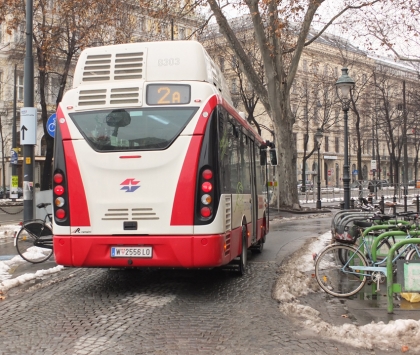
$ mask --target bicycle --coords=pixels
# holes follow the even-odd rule
[[[15,246],[19,255],[25,260],[34,264],[45,262],[53,255],[53,234],[51,224],[52,226],[52,214],[48,213],[46,209],[52,203],[39,203],[36,208],[44,208],[46,212],[46,216],[43,220],[39,219],[31,220],[24,223],[15,238]]]
[[[348,297],[353,295],[360,291],[368,281],[376,283],[379,291],[379,284],[384,281],[387,273],[385,266],[380,266],[386,263],[387,257],[384,258],[377,262],[373,260],[372,253],[369,247],[368,241],[361,228],[351,244],[337,243],[332,244],[323,249],[315,259],[315,276],[318,283],[323,290],[331,295],[338,297]],[[407,260],[418,259],[420,256],[420,251],[416,244],[408,244],[400,250],[398,250],[397,255],[392,260],[393,265],[399,259],[404,258]],[[410,229],[411,225],[399,225],[400,230],[406,232],[406,238],[411,238]],[[354,246],[356,239],[361,237],[361,241],[358,246]],[[378,239],[385,239],[378,235]]]

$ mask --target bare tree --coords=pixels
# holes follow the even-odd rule
[[[11,140],[10,128],[11,124],[10,120],[8,123],[7,119],[0,114],[0,143],[2,163],[2,182],[3,198],[6,198],[6,177],[5,173],[6,169],[5,168],[6,162],[5,157],[6,159],[6,149],[9,145]]]
[[[380,2],[379,0],[361,2],[356,6],[348,5],[346,1],[344,6],[318,34],[308,40],[309,31],[316,15],[324,1],[316,1],[310,0],[306,2],[286,1],[276,1],[272,0],[264,2],[253,0],[245,0],[245,5],[250,14],[254,28],[256,41],[259,47],[264,68],[265,82],[261,81],[256,72],[249,57],[229,24],[223,9],[225,4],[214,0],[207,1],[223,35],[241,63],[242,69],[253,86],[266,110],[275,124],[276,134],[278,138],[279,158],[278,180],[282,182],[279,188],[280,207],[299,207],[296,185],[296,151],[293,136],[293,126],[295,119],[290,106],[290,91],[297,72],[303,48],[316,40],[334,20],[347,11],[364,8]],[[240,3],[234,5],[241,7]]]
[[[295,115],[295,129],[300,132],[303,132],[303,142],[302,165],[301,175],[302,181],[302,191],[306,190],[305,183],[307,174],[306,169],[307,161],[310,159],[317,149],[314,138],[317,129],[319,128],[325,133],[329,133],[337,125],[337,117],[333,116],[333,107],[336,100],[334,82],[332,79],[332,68],[326,65],[321,69],[317,60],[313,59],[309,66],[309,70],[310,76],[299,76],[293,85],[291,94],[292,110]]]

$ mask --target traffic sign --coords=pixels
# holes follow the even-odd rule
[[[53,113],[48,119],[46,124],[46,128],[49,135],[53,138],[55,137],[56,119],[56,113]]]
[[[36,131],[37,113],[37,109],[33,107],[23,107],[20,111],[20,145],[36,145]]]
[[[358,170],[353,170],[352,174],[354,175],[358,175]]]
[[[328,176],[331,176],[332,172],[331,170],[328,170]]]
[[[11,150],[10,163],[13,164],[18,164],[18,156],[17,152],[13,149]]]
[[[371,160],[371,168],[372,170],[376,170],[377,166],[376,162],[377,164],[376,160]]]
[[[12,176],[11,177],[11,187],[13,188],[17,188],[18,186],[18,176],[14,175]]]

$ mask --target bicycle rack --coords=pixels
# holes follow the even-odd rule
[[[390,250],[387,257],[387,299],[388,313],[391,314],[393,313],[393,293],[401,293],[402,289],[401,284],[397,283],[393,283],[393,273],[392,260],[394,256],[396,250],[400,247],[407,244],[420,244],[420,238],[409,238],[411,239],[406,239],[399,242],[393,245]],[[420,231],[412,232],[413,236],[415,234],[419,235]]]

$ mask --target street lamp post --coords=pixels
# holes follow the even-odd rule
[[[349,184],[350,180],[349,168],[348,155],[348,112],[350,107],[351,97],[351,91],[354,87],[355,83],[353,79],[349,77],[348,72],[348,68],[342,68],[342,73],[341,77],[337,80],[336,85],[336,92],[338,97],[341,102],[344,113],[344,157],[343,174],[344,196],[344,209],[350,209],[350,188]]]
[[[322,143],[323,137],[323,133],[322,131],[319,127],[315,135],[315,141],[317,145],[318,155],[317,175],[318,176],[317,183],[317,200],[316,207],[317,209],[321,209],[321,184],[320,165],[320,148]]]

